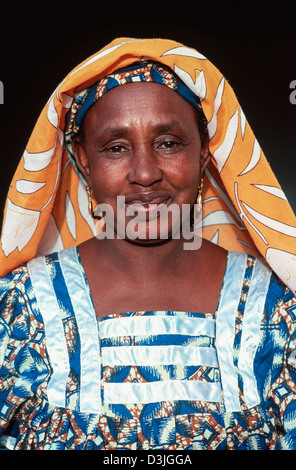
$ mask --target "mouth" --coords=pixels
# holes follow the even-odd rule
[[[127,216],[137,215],[139,219],[147,220],[148,217],[150,220],[156,218],[160,213],[162,209],[168,206],[171,202],[172,198],[171,194],[164,191],[154,191],[156,192],[139,193],[131,194],[125,197],[125,201],[126,213]]]

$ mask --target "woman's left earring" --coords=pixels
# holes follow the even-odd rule
[[[201,178],[200,183],[198,190],[198,194],[196,204],[197,202],[197,207],[198,211],[201,211],[202,209],[202,198],[203,182],[203,178]]]
[[[190,230],[193,231],[195,227],[201,219],[202,217],[202,198],[203,182],[203,178],[201,178],[200,183],[198,189],[198,193],[195,205],[191,213],[191,217]]]

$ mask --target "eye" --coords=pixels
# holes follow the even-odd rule
[[[160,146],[166,149],[170,149],[174,148],[177,144],[177,142],[169,141],[167,141],[165,142]]]
[[[116,154],[122,153],[128,150],[122,145],[114,145],[108,148],[107,149],[108,152]]]
[[[158,149],[167,151],[176,150],[177,150],[180,145],[180,143],[179,141],[168,138],[168,139],[160,141],[157,146]]]

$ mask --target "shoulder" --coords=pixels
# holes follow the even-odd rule
[[[46,285],[50,279],[58,282],[60,270],[60,252],[56,252],[48,255],[35,258],[23,265],[18,267],[5,276],[0,278],[0,310],[1,318],[7,319],[13,315],[19,314],[22,310],[26,311],[34,309],[36,293],[36,278],[39,284]],[[69,262],[74,257],[75,249],[63,250],[65,254],[64,258]]]
[[[4,356],[5,349],[10,341],[13,348],[17,348],[17,345],[29,340],[30,336],[30,325],[34,324],[33,318],[38,318],[38,315],[34,315],[32,307],[28,267],[25,265],[17,268],[4,277],[0,278],[0,353],[1,361]]]
[[[268,292],[266,297],[265,312],[265,317],[264,321],[267,326],[272,324],[276,326],[277,329],[289,331],[291,333],[295,331],[296,319],[296,296],[278,277],[274,272],[271,272],[270,282]]]
[[[5,276],[0,278],[0,302],[7,297],[15,297],[19,295],[24,294],[30,288],[31,284],[31,272],[32,268],[35,264],[39,264],[50,265],[58,261],[58,253],[55,253],[45,256],[38,257],[33,259],[27,263],[16,268]]]
[[[248,254],[238,252],[228,251],[227,263],[224,284],[227,283],[228,288],[233,288],[234,285],[242,285],[242,291],[244,295],[244,302],[248,301],[249,305],[254,304],[260,300],[261,305],[265,304],[266,313],[270,316],[274,310],[280,305],[295,305],[296,299],[294,294],[280,279],[263,258]]]
[[[240,257],[244,257],[246,261],[246,273],[245,277],[247,286],[249,286],[248,293],[248,303],[255,306],[256,302],[261,298],[262,305],[264,305],[263,318],[264,325],[274,324],[287,323],[291,326],[295,325],[296,315],[296,296],[282,280],[277,275],[270,267],[263,258],[254,257],[253,255],[238,255]]]
[[[29,274],[27,265],[24,265],[17,268],[8,274],[4,277],[0,278],[0,308],[1,318],[8,319],[13,315],[18,313],[20,309],[19,305],[21,304],[20,299],[25,297],[28,288]]]

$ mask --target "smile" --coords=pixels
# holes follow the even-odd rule
[[[167,207],[172,201],[172,197],[169,193],[162,191],[157,192],[139,193],[126,196],[125,200],[126,216],[132,216],[137,215],[139,221],[146,221],[147,219],[151,220],[157,218],[159,214],[161,214],[162,209]]]

